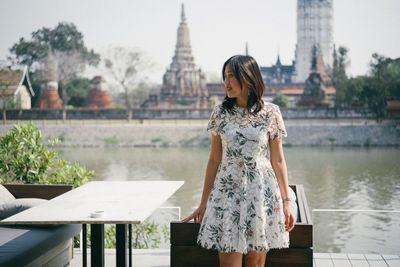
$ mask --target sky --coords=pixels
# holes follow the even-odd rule
[[[54,28],[60,21],[73,22],[83,34],[86,46],[98,52],[103,51],[111,45],[117,45],[137,48],[144,53],[154,66],[149,75],[149,80],[156,83],[161,83],[163,74],[171,62],[176,43],[176,33],[179,25],[181,4],[185,3],[185,9],[195,63],[210,77],[218,78],[223,62],[233,54],[245,54],[245,44],[248,43],[249,52],[261,66],[269,66],[276,62],[278,53],[283,64],[290,64],[294,58],[296,39],[296,0],[187,0],[183,1],[167,0],[0,0],[0,60],[6,59],[9,54],[9,48],[22,37],[29,39],[32,32],[43,27]],[[348,71],[351,76],[366,74],[371,56],[375,52],[391,58],[400,57],[400,0],[334,0],[334,41],[336,45],[346,46],[349,50],[350,65]]]

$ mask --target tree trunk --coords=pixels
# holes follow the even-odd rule
[[[132,118],[132,108],[129,98],[128,87],[127,89],[124,85],[125,97],[127,113],[127,121],[130,122]]]
[[[65,113],[67,113],[65,105],[64,107],[63,105],[62,116],[63,123],[65,123],[66,119],[67,115],[66,117],[67,114]]]
[[[3,125],[6,125],[7,120],[6,115],[6,110],[4,107],[2,111]]]

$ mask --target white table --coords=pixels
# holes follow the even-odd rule
[[[0,224],[16,225],[17,224],[83,224],[85,229],[87,224],[91,224],[91,237],[92,247],[91,260],[93,266],[104,266],[104,224],[117,224],[117,266],[126,266],[126,224],[137,224],[142,222],[155,210],[160,206],[183,185],[184,181],[93,181],[59,196],[43,204],[24,211],[1,221]],[[101,210],[103,214],[97,218],[93,218],[92,213]],[[83,240],[86,241],[85,235]]]

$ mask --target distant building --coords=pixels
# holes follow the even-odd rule
[[[333,0],[297,0],[297,41],[295,55],[295,71],[293,79],[293,82],[302,83],[308,78],[311,71],[312,53],[313,47],[317,47],[321,54],[326,67],[332,66],[333,58],[333,51],[334,47],[333,40]]]
[[[195,108],[208,107],[208,92],[204,73],[195,64],[190,42],[189,30],[186,21],[184,6],[182,3],[181,14],[181,21],[177,31],[177,39],[175,53],[172,59],[172,62],[166,71],[163,77],[163,81],[161,89],[160,99],[158,102],[158,107],[193,107]]]
[[[34,94],[29,77],[27,66],[22,70],[18,70],[4,69],[0,70],[0,109],[31,109],[31,99],[34,95]]]
[[[282,65],[279,55],[278,56],[276,63],[270,67],[260,67],[263,79],[265,84],[269,85],[274,84],[291,84],[293,83],[292,78],[293,80],[294,70],[294,61],[292,65]]]
[[[63,103],[59,95],[58,90],[58,86],[57,67],[55,61],[51,52],[49,52],[47,57],[46,57],[44,69],[44,83],[42,84],[40,96],[36,103],[36,106],[41,109],[60,109],[63,107]]]
[[[106,80],[101,76],[95,76],[90,82],[90,89],[89,93],[87,97],[87,101],[86,106],[90,108],[108,109],[112,108],[112,98],[108,89],[108,86]]]
[[[295,54],[295,59],[290,66],[282,64],[279,55],[275,64],[270,67],[260,67],[264,82],[266,85],[266,95],[268,100],[272,101],[273,97],[278,93],[284,94],[289,97],[291,107],[297,106],[303,95],[305,87],[311,76],[315,77],[317,72],[321,80],[326,99],[325,99],[332,107],[334,96],[336,92],[328,73],[328,69],[332,65],[333,57],[333,0],[297,0],[297,42]],[[316,65],[314,69],[312,68],[313,56],[316,57]],[[315,47],[315,53],[312,52]]]

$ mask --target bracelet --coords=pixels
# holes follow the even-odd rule
[[[283,198],[282,202],[283,200],[283,204],[284,202],[288,202],[292,201],[292,199],[288,197],[284,198]]]

